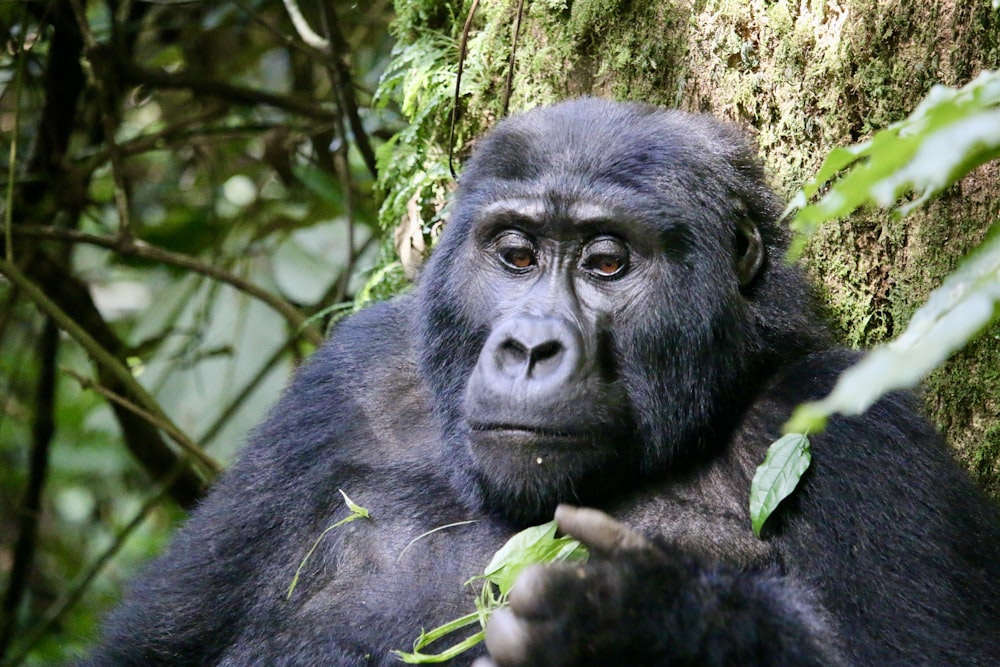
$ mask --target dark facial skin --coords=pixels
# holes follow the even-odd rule
[[[615,211],[599,205],[578,202],[562,212],[529,200],[501,200],[488,207],[480,216],[470,239],[477,280],[494,299],[487,307],[494,313],[493,326],[467,384],[464,414],[473,459],[489,478],[513,478],[524,488],[536,487],[568,491],[595,470],[620,466],[622,445],[634,431],[627,411],[627,401],[611,351],[615,325],[629,318],[629,311],[654,258]]]

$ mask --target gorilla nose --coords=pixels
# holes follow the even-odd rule
[[[509,381],[546,382],[561,382],[569,380],[579,368],[582,343],[573,326],[562,318],[521,316],[508,321],[494,332],[487,344],[487,352],[492,354],[494,372]]]
[[[522,372],[529,377],[534,376],[539,370],[543,373],[558,365],[561,356],[565,349],[562,343],[556,340],[546,340],[534,345],[527,344],[517,339],[508,339],[501,344],[497,353],[498,367],[508,371],[518,373]]]

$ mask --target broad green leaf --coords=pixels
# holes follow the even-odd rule
[[[480,578],[484,578],[496,585],[501,595],[505,595],[510,591],[518,576],[526,567],[539,563],[549,563],[567,560],[586,560],[587,551],[578,541],[568,537],[555,538],[557,527],[554,520],[541,525],[530,527],[516,534],[496,553]]]
[[[759,537],[763,526],[767,519],[784,499],[791,494],[810,465],[811,455],[808,437],[800,433],[789,433],[773,443],[769,448],[764,462],[758,467],[752,482],[750,497],[750,512],[753,531]]]
[[[433,642],[451,633],[478,622],[483,630],[490,613],[507,605],[507,597],[520,572],[530,565],[552,563],[570,560],[582,561],[588,558],[587,549],[576,540],[568,537],[555,538],[557,528],[555,521],[527,528],[511,537],[494,555],[482,574],[470,579],[467,584],[480,580],[485,580],[481,593],[476,602],[477,611],[423,633],[414,642],[413,652],[393,651],[402,661],[413,664],[444,662],[457,656],[484,640],[486,633],[482,630],[438,653],[426,654],[420,651]]]
[[[844,372],[827,398],[798,407],[786,429],[800,428],[804,419],[823,417],[838,413],[848,415],[861,414],[883,395],[894,390],[912,387],[1000,314],[1000,221],[992,226],[981,246],[961,261],[957,269],[944,280],[941,286],[931,293],[927,301],[914,315],[905,331],[894,341],[875,348],[861,361]]]
[[[936,85],[909,117],[875,134],[870,140],[850,147],[833,149],[814,179],[805,184],[786,210],[786,215],[796,212],[791,225],[797,232],[790,255],[796,256],[821,222],[847,215],[864,205],[892,208],[900,215],[905,215],[979,165],[1000,156],[1000,71],[985,71],[960,90]],[[829,189],[818,201],[810,203],[811,198],[824,187]],[[916,196],[911,202],[899,203],[900,197],[913,192]]]

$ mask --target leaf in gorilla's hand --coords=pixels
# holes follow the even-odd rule
[[[470,581],[484,578],[498,587],[501,596],[506,596],[523,569],[534,564],[559,562],[568,560],[581,561],[587,559],[587,550],[578,540],[565,536],[556,538],[557,522],[551,521],[544,524],[527,528],[511,537],[496,553],[482,575],[475,577]]]
[[[393,651],[403,662],[414,664],[444,662],[453,658],[480,643],[485,637],[484,631],[486,620],[491,613],[507,604],[507,597],[519,574],[528,566],[566,561],[586,561],[589,552],[580,542],[569,537],[555,537],[557,526],[555,520],[528,528],[511,537],[495,554],[483,574],[470,579],[467,584],[480,580],[485,580],[482,592],[477,604],[477,611],[421,634],[414,643],[413,652]],[[481,624],[482,629],[458,643],[438,653],[425,654],[419,651],[445,635],[477,622]],[[497,593],[491,587],[496,585]]]
[[[750,502],[750,512],[753,530],[756,536],[760,537],[762,527],[767,519],[784,499],[793,492],[812,461],[808,436],[800,433],[789,433],[770,445],[764,462],[757,469],[751,485]]]

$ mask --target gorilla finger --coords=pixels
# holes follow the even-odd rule
[[[558,564],[554,565],[536,565],[526,568],[518,577],[510,592],[508,600],[511,610],[520,617],[529,620],[550,619],[563,613],[565,609],[572,606],[598,583],[593,579],[597,575],[593,568],[580,564]]]
[[[588,508],[581,508],[561,503],[555,511],[555,519],[561,531],[579,540],[592,550],[603,556],[613,556],[624,552],[644,550],[651,546],[650,542],[643,536],[599,510]]]
[[[528,631],[524,624],[511,609],[505,608],[494,612],[490,615],[486,629],[486,645],[492,659],[499,665],[519,665],[527,663],[529,658],[528,643]]]

